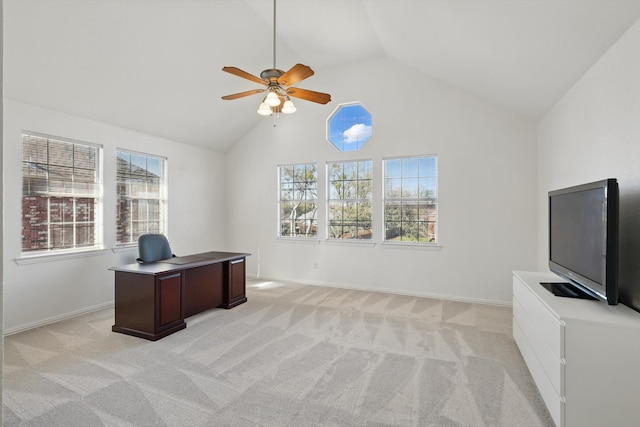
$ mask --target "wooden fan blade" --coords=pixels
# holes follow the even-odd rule
[[[255,90],[251,90],[239,93],[223,96],[222,97],[223,100],[233,100],[244,97],[260,93],[265,91],[267,89],[253,89]]]
[[[260,78],[240,69],[236,67],[228,67],[224,66],[221,70],[229,73],[249,80],[264,85],[268,85],[268,81],[266,81]]]
[[[315,74],[310,67],[302,64],[296,64],[290,69],[282,75],[277,79],[278,84],[285,86],[291,86]]]
[[[298,88],[288,88],[286,91],[288,95],[298,98],[322,104],[326,104],[331,101],[331,95],[329,94]]]

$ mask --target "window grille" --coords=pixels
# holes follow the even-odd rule
[[[437,157],[432,156],[385,159],[383,163],[384,171],[384,221],[385,241],[408,243],[437,243]]]
[[[283,165],[279,167],[279,237],[317,237],[317,200],[318,196],[317,181],[317,163],[301,164]]]
[[[372,160],[363,160],[361,161],[335,162],[327,164],[328,174],[328,230],[327,235],[329,239],[372,239]]]

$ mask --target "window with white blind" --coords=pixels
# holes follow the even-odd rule
[[[360,161],[332,162],[327,165],[328,173],[328,231],[327,235],[328,239],[372,239],[372,160],[362,160]]]
[[[279,237],[300,237],[304,238],[317,237],[317,213],[318,209],[317,202],[318,195],[317,182],[317,163],[309,164],[279,165]]]
[[[23,191],[22,196],[22,253],[32,254],[59,250],[90,249],[102,246],[101,215],[102,211],[102,186],[100,169],[102,150],[100,146],[88,143],[24,132],[22,136],[23,153],[22,158]]]
[[[384,170],[384,219],[385,241],[408,243],[437,243],[437,157],[432,156],[385,159],[383,164]]]
[[[117,150],[116,177],[117,205],[116,220],[116,243],[120,245],[136,243],[140,235],[150,233],[166,234],[166,206],[167,202],[166,193],[166,158],[127,151]]]

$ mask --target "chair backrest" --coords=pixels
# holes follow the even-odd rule
[[[146,234],[139,236],[138,242],[139,256],[138,261],[144,263],[157,261],[172,258],[173,256],[169,243],[166,237],[161,234]]]

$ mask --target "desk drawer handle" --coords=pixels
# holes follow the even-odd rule
[[[236,260],[230,261],[230,264],[235,264],[240,263],[245,261],[242,259],[239,260]]]

